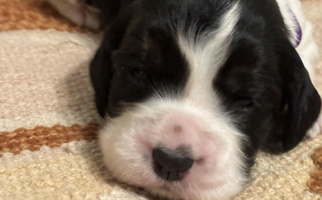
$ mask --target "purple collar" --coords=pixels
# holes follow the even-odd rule
[[[300,24],[297,18],[291,9],[288,6],[288,9],[290,13],[292,16],[294,22],[296,26],[295,27],[294,26],[296,35],[295,42],[293,45],[295,49],[296,48],[300,45],[302,38],[302,29]]]

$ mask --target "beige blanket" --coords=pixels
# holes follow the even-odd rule
[[[96,134],[99,127],[98,123],[99,119],[93,103],[93,94],[88,75],[88,64],[100,41],[100,35],[74,26],[63,19],[41,0],[0,0],[0,58],[0,200],[45,199],[82,199],[125,200],[156,199],[148,194],[143,190],[121,184],[111,178],[106,170],[102,165],[101,156],[97,147]],[[315,167],[312,161],[311,156],[315,149],[322,146],[322,134],[316,138],[308,140],[302,143],[294,150],[286,154],[276,156],[260,153],[258,157],[258,164],[255,166],[251,183],[243,193],[238,196],[236,200],[276,200],[280,199],[289,200],[315,200],[322,199],[322,183],[309,178]],[[305,10],[315,26],[315,37],[322,50],[322,1],[317,0],[303,1]],[[317,86],[322,90],[322,72],[319,68],[317,79]]]

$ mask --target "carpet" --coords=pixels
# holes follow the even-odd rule
[[[117,200],[157,200],[145,191],[120,183],[111,177],[102,164],[101,156],[97,147],[96,134],[100,127],[100,119],[96,112],[93,102],[93,94],[88,75],[88,65],[99,44],[101,35],[76,26],[64,19],[43,0],[0,0],[0,182],[0,200],[42,199],[86,199]],[[291,152],[277,156],[260,152],[253,172],[252,181],[245,191],[233,200],[317,200],[322,198],[322,134],[315,138],[306,140]],[[316,27],[314,36],[322,50],[322,0],[307,0],[302,2],[305,11]],[[322,92],[322,62],[320,62],[317,77],[315,81],[320,93]]]

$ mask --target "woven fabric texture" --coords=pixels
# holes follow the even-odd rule
[[[100,120],[93,103],[93,93],[88,74],[88,65],[100,42],[101,34],[92,32],[83,28],[75,26],[62,17],[43,0],[0,0],[0,200],[45,199],[61,200],[68,199],[136,200],[158,200],[142,189],[132,187],[119,182],[111,177],[102,164],[101,155],[97,147],[96,134],[100,127]],[[234,200],[322,200],[322,134],[315,138],[306,140],[291,152],[277,156],[260,152],[253,173],[249,186]],[[315,31],[314,36],[322,50],[322,0],[307,0],[302,2],[304,10],[310,20],[314,23]],[[320,61],[315,82],[321,95],[322,91],[322,62]]]

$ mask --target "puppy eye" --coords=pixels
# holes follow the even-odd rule
[[[131,74],[133,75],[131,76],[140,81],[141,81],[145,80],[147,77],[144,71],[140,69],[133,69]]]
[[[250,108],[254,105],[254,103],[252,99],[248,97],[242,97],[238,98],[237,102],[239,107],[243,109],[244,110],[246,110]]]

